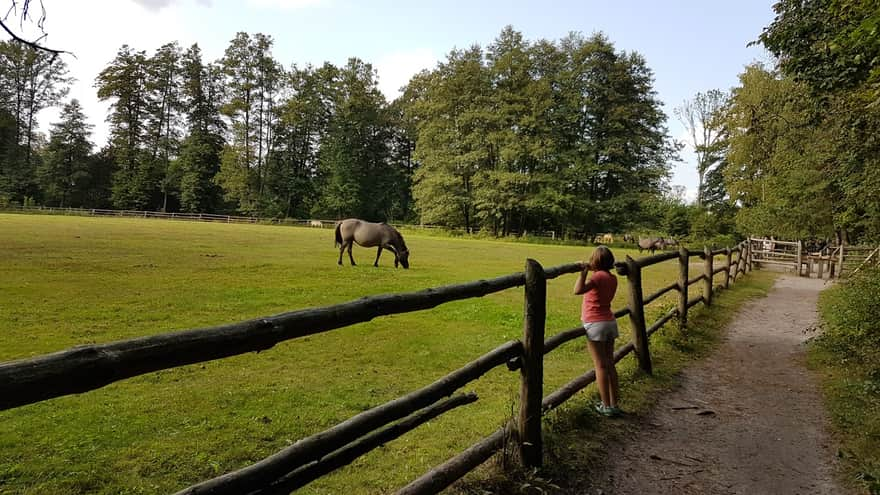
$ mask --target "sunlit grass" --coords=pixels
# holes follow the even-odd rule
[[[392,316],[285,343],[267,351],[143,375],[83,394],[54,399],[0,413],[0,493],[167,493],[250,464],[300,439],[425,385],[522,333],[522,288],[497,294],[446,304],[432,310]],[[590,248],[428,237],[404,231],[411,253],[411,270],[394,269],[390,253],[384,253],[378,269],[371,266],[376,251],[355,247],[356,267],[339,267],[331,229],[193,223],[156,220],[0,215],[0,362],[25,358],[89,343],[97,343],[238,321],[301,308],[335,304],[372,294],[411,291],[523,271],[525,258],[534,258],[547,267],[587,258]],[[508,417],[519,392],[519,374],[497,369],[465,389],[477,391],[481,400],[447,414],[301,490],[308,494],[345,493],[352,495],[391,492],[498,428]],[[580,300],[571,294],[574,274],[548,283],[547,335],[577,326]],[[545,391],[551,391],[592,366],[580,340],[555,351],[545,363]],[[646,294],[675,280],[679,268],[672,262],[649,268],[643,278]],[[651,314],[659,314],[674,304],[674,294],[652,304]],[[614,307],[625,306],[626,286],[623,276]],[[637,252],[614,249],[618,258]],[[630,335],[626,321],[622,320],[621,335]]]

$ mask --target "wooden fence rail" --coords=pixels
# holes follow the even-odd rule
[[[425,387],[361,413],[325,431],[311,435],[254,464],[183,489],[177,494],[284,494],[353,461],[357,457],[447,411],[478,400],[472,393],[450,397],[460,388],[498,366],[521,371],[520,411],[517,419],[399,490],[398,494],[436,494],[497,452],[505,442],[516,442],[522,462],[531,468],[542,465],[541,417],[596,380],[592,369],[549,394],[543,395],[543,357],[565,343],[586,335],[582,326],[566,330],[545,339],[546,280],[583,269],[579,262],[545,269],[535,260],[527,260],[525,271],[501,277],[407,293],[372,296],[337,305],[301,310],[222,326],[171,333],[105,344],[81,346],[52,354],[0,364],[0,411],[60,396],[88,391],[123,379],[154,371],[271,348],[277,343],[370,320],[379,316],[429,309],[447,302],[481,296],[524,285],[524,331],[522,340],[508,342]],[[685,329],[688,310],[699,303],[710,305],[713,293],[752,269],[751,243],[745,242],[731,249],[669,252],[637,259],[628,257],[616,265],[617,273],[628,278],[628,305],[614,313],[615,318],[629,317],[633,338],[615,352],[615,363],[630,353],[636,353],[640,370],[652,373],[649,337],[675,317]],[[677,259],[680,267],[678,280],[645,297],[642,286],[642,268]],[[648,326],[645,320],[645,307],[673,291],[678,291],[677,304]],[[704,259],[704,272],[688,279],[690,258]],[[705,281],[701,295],[688,299],[689,286]],[[723,254],[727,264],[714,268],[714,258]],[[713,287],[714,276],[724,272],[724,283]],[[738,253],[735,265],[731,254]]]

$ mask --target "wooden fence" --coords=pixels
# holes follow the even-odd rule
[[[823,278],[834,278],[857,273],[862,267],[880,264],[880,246],[842,245],[826,248],[819,252],[806,252],[802,241],[783,241],[761,238],[748,238],[754,264],[763,265],[780,266],[789,269],[800,276]]]
[[[370,296],[338,305],[307,309],[216,327],[183,331],[103,344],[79,346],[64,351],[23,360],[0,363],[0,411],[57,397],[97,389],[113,382],[146,373],[270,348],[279,342],[336,329],[385,315],[429,309],[450,301],[472,298],[524,285],[524,338],[503,344],[457,370],[420,389],[359,414],[323,432],[309,436],[252,465],[188,487],[178,494],[287,494],[449,410],[478,400],[475,394],[452,395],[460,388],[498,366],[520,371],[521,391],[519,417],[473,446],[400,489],[397,494],[436,494],[489,458],[507,441],[517,442],[522,462],[529,467],[542,466],[541,416],[566,401],[595,380],[595,371],[590,371],[545,396],[543,389],[543,357],[566,342],[585,336],[581,325],[545,338],[546,281],[581,269],[579,262],[546,269],[530,258],[523,272],[496,278],[405,293]],[[687,325],[689,309],[700,303],[711,305],[714,292],[735,282],[739,275],[753,269],[748,241],[731,248],[690,252],[686,248],[637,259],[629,257],[616,265],[617,273],[628,278],[628,305],[614,313],[616,318],[629,317],[632,331],[631,341],[615,352],[615,362],[634,351],[641,371],[652,373],[649,337],[675,317],[682,328]],[[679,265],[679,280],[645,297],[642,288],[642,270],[650,265],[675,260]],[[645,307],[670,291],[678,291],[677,305],[649,326],[645,322]],[[693,277],[689,272],[691,258],[702,258],[704,269]],[[701,294],[690,297],[690,287],[701,282]],[[720,284],[714,284],[718,275],[724,276]],[[724,263],[715,267],[716,258]]]

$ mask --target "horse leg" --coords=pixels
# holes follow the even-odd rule
[[[348,253],[350,260],[351,266],[356,266],[356,264],[353,258],[352,253],[353,241],[348,244]]]
[[[378,263],[383,247],[380,245],[377,250],[377,255],[374,263],[374,267],[378,267]]]
[[[343,264],[342,259],[344,251],[346,247],[347,246],[343,243],[342,242],[340,249],[338,263],[340,266]]]

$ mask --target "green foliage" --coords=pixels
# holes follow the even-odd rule
[[[536,230],[573,230],[583,232],[620,231],[636,223],[641,218],[644,195],[658,195],[678,149],[667,136],[664,116],[651,88],[653,76],[641,55],[617,51],[603,34],[585,38],[575,33],[557,43],[524,41],[522,34],[507,26],[485,52],[479,46],[452,51],[436,69],[414,77],[406,116],[416,123],[415,157],[419,165],[414,177],[414,199],[423,221],[451,226],[478,227],[499,234]]]
[[[44,203],[51,206],[79,206],[87,203],[87,195],[92,181],[90,166],[92,149],[93,145],[89,140],[92,126],[87,123],[78,100],[74,99],[62,109],[60,117],[61,121],[53,125],[48,146],[45,151],[45,161],[38,170],[39,181],[44,195]]]
[[[738,230],[756,235],[774,235],[784,238],[828,237],[834,234],[834,210],[847,208],[847,204],[834,202],[841,192],[834,181],[835,142],[829,128],[814,126],[811,100],[803,86],[759,65],[752,65],[740,76],[741,86],[734,89],[728,113],[729,148],[725,178],[730,195],[741,207],[737,215]]]
[[[880,43],[878,33],[880,26],[880,11],[873,0],[827,0],[806,2],[799,0],[782,0],[773,5],[777,16],[760,36],[760,42],[780,60],[780,69],[807,83],[819,92],[827,92],[850,89],[866,82],[872,84],[880,83]]]
[[[35,197],[40,195],[37,178],[37,169],[40,164],[39,149],[42,143],[41,135],[37,133],[37,114],[44,109],[58,104],[68,91],[71,80],[67,75],[67,67],[63,59],[44,51],[34,49],[16,41],[0,41],[0,192],[16,202],[22,202],[25,197]]]
[[[880,493],[880,451],[876,448],[880,441],[880,417],[875,413],[880,407],[880,310],[876,299],[880,289],[880,269],[875,268],[863,272],[822,293],[820,307],[824,332],[811,341],[810,352],[812,364],[823,371],[826,398],[835,424],[845,444],[840,453],[845,466],[855,483],[867,488],[870,493]]]
[[[775,73],[763,83],[756,80],[753,70],[750,93],[768,95],[765,102],[757,101],[747,109],[757,117],[746,128],[757,137],[753,162],[768,156],[778,163],[774,171],[759,181],[763,186],[798,192],[809,203],[796,218],[786,218],[775,223],[794,226],[789,231],[830,231],[829,223],[843,238],[880,239],[880,166],[878,162],[880,123],[880,39],[877,35],[880,15],[876,2],[869,0],[829,0],[805,2],[794,0],[782,0],[775,4],[776,17],[759,39],[778,58],[781,77]],[[786,212],[790,207],[783,198],[774,197],[765,203],[766,213],[757,216],[773,219]],[[830,219],[802,212],[830,213]],[[777,143],[781,145],[779,151],[769,147]],[[740,116],[747,118],[743,106]]]

